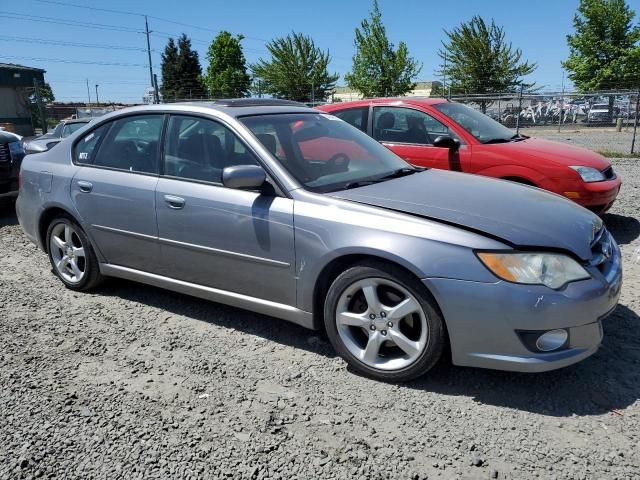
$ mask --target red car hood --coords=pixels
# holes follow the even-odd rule
[[[565,166],[586,166],[595,168],[601,171],[609,167],[610,163],[605,157],[588,149],[549,140],[538,138],[529,138],[525,140],[512,142],[501,144],[485,145],[484,148],[503,153],[513,159],[522,158],[542,160]]]

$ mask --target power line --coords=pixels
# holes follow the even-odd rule
[[[15,59],[22,60],[43,61],[59,63],[77,64],[92,65],[113,66],[130,67],[143,67],[148,68],[147,64],[126,63],[122,62],[110,62],[94,61],[72,60],[63,59],[47,58],[35,57],[17,56],[13,56],[1,55],[0,58]]]
[[[55,24],[78,27],[82,28],[108,30],[117,31],[127,33],[144,33],[143,31],[121,26],[88,22],[75,22],[61,18],[30,15],[26,15],[13,12],[4,11],[0,11],[0,17],[18,20],[37,22]]]
[[[64,2],[55,0],[33,0],[38,2],[71,7],[88,9],[89,10],[100,11],[125,15],[138,16],[144,17],[146,15],[148,18],[160,21],[209,32],[215,33],[219,33],[223,30],[218,30],[206,27],[204,27],[188,23],[180,22],[166,18],[142,13],[96,7],[73,3]],[[244,38],[259,41],[265,42],[269,40],[256,37],[245,36]]]
[[[64,41],[25,37],[21,37],[0,35],[0,41],[17,42],[52,45],[75,47],[91,48],[115,50],[137,51],[146,52],[146,48],[101,44],[96,44]]]

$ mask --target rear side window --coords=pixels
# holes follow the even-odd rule
[[[156,174],[158,173],[158,153],[163,124],[163,115],[143,115],[127,117],[114,121],[110,129],[101,143],[92,165],[134,172]]]
[[[367,125],[369,106],[364,107],[342,110],[332,114],[353,126],[366,133],[367,129]]]
[[[75,144],[73,156],[75,163],[84,164],[92,164],[94,160],[95,154],[97,151],[97,147],[111,125],[111,123],[108,123],[97,128],[86,135]]]

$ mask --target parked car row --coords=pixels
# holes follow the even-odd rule
[[[151,105],[116,111],[84,126],[46,152],[27,155],[22,163],[20,192],[16,206],[19,222],[29,238],[48,254],[53,271],[67,288],[82,291],[96,287],[106,276],[129,279],[278,317],[312,329],[324,330],[336,351],[355,371],[379,380],[406,381],[424,374],[448,351],[454,364],[517,371],[545,371],[573,364],[596,352],[603,336],[602,323],[618,302],[622,279],[620,250],[598,216],[568,199],[573,191],[589,204],[598,195],[590,187],[609,166],[587,151],[560,148],[553,154],[554,144],[516,136],[459,105],[440,101],[375,100],[330,109],[333,115],[282,100],[239,99],[202,104]],[[565,198],[522,183],[526,181],[561,192]],[[619,180],[613,177],[599,180],[617,192]],[[520,184],[487,177],[510,177]]]

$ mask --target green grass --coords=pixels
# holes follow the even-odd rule
[[[598,150],[597,152],[604,156],[608,158],[636,158],[640,159],[640,152],[630,153],[615,152],[606,150]]]

